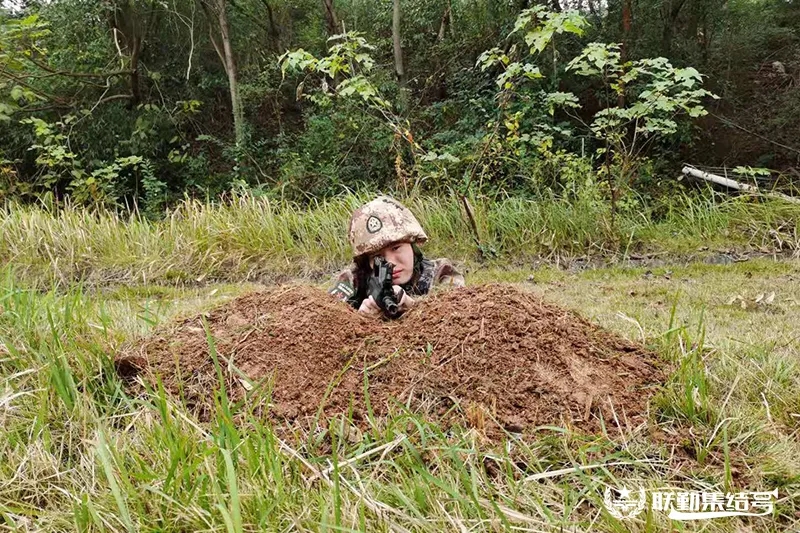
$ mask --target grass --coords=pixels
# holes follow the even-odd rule
[[[577,272],[513,269],[499,263],[469,272],[468,284],[499,280],[516,283],[635,340],[644,339],[677,368],[668,384],[653,401],[648,425],[589,436],[558,428],[542,428],[524,439],[511,435],[501,444],[486,443],[478,432],[461,427],[446,432],[424,415],[397,404],[386,422],[377,421],[355,438],[348,418],[333,421],[321,431],[283,440],[254,410],[270,398],[260,390],[245,408],[219,396],[211,422],[200,424],[158,386],[142,397],[129,397],[110,360],[121,345],[174,318],[209,309],[255,287],[244,283],[207,283],[207,279],[245,279],[255,263],[292,265],[303,249],[312,254],[309,266],[286,266],[285,275],[307,273],[347,258],[340,231],[315,245],[321,226],[335,231],[355,198],[320,206],[305,223],[299,210],[288,208],[263,221],[267,206],[249,198],[235,209],[185,205],[181,214],[159,224],[68,211],[55,216],[37,210],[12,210],[2,213],[2,254],[8,261],[0,288],[0,529],[12,531],[623,531],[786,531],[800,528],[800,441],[797,428],[800,417],[800,262],[760,259],[726,265],[692,264],[643,268],[614,267]],[[657,510],[623,522],[603,511],[603,489],[625,485],[686,490],[779,490],[779,501],[773,516],[675,523]],[[754,230],[735,243],[766,244],[781,217],[771,210],[748,222],[744,215],[763,206],[727,204],[700,229],[673,230],[675,221],[640,228],[692,248],[706,231],[739,226]],[[482,220],[498,222],[492,237],[509,254],[544,229],[520,237],[521,227],[533,228],[545,209],[511,200],[499,208],[474,202]],[[462,233],[456,208],[442,199],[415,204],[444,252],[467,245],[445,241]],[[189,279],[216,265],[203,284],[168,286],[170,268],[184,271]],[[600,231],[577,219],[556,240],[566,252],[569,232]],[[771,304],[754,304],[758,294],[777,293]],[[269,239],[292,235],[291,246]],[[751,306],[727,303],[737,294]],[[69,257],[83,258],[80,269],[69,265]]]
[[[138,216],[126,217],[67,206],[54,213],[43,208],[10,205],[0,209],[0,262],[11,265],[16,281],[42,290],[55,285],[64,288],[80,281],[91,286],[171,284],[236,281],[277,281],[290,277],[317,276],[333,272],[348,262],[350,254],[345,235],[349,213],[370,198],[365,195],[350,195],[301,208],[252,197],[237,197],[222,206],[186,200],[161,221],[153,222]],[[779,202],[757,203],[746,198],[731,199],[709,196],[677,196],[656,214],[634,211],[620,214],[612,227],[607,207],[596,203],[510,198],[496,202],[483,198],[471,199],[484,249],[497,251],[496,264],[525,264],[543,258],[551,261],[574,256],[623,257],[639,251],[664,251],[674,254],[695,253],[698,247],[734,246],[769,251],[800,251],[800,207]],[[426,247],[428,255],[442,255],[473,264],[478,254],[457,198],[403,198],[420,219],[431,240]]]

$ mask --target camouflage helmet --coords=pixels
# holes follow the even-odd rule
[[[354,257],[376,252],[393,242],[404,241],[422,243],[427,240],[427,236],[411,211],[397,201],[386,196],[380,196],[356,210],[351,217],[348,234]]]

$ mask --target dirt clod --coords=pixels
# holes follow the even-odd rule
[[[117,369],[129,381],[136,373],[152,381],[159,375],[169,391],[182,397],[200,417],[207,416],[213,402],[213,391],[219,388],[217,371],[210,353],[203,317],[208,325],[229,395],[237,400],[267,379],[272,391],[269,415],[280,424],[309,421],[319,412],[327,417],[351,411],[354,422],[364,424],[368,415],[364,399],[365,373],[368,381],[369,403],[377,418],[387,413],[392,402],[426,405],[447,418],[457,413],[474,428],[495,434],[500,428],[517,433],[542,425],[566,425],[587,431],[598,431],[601,418],[607,426],[637,424],[645,418],[649,397],[665,377],[657,356],[645,348],[595,326],[574,313],[545,302],[536,296],[505,285],[487,285],[450,290],[430,296],[399,320],[388,322],[367,318],[318,289],[304,286],[280,287],[246,295],[215,310],[160,329],[153,336],[123,350],[117,358]]]

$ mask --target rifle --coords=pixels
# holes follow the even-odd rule
[[[382,257],[379,256],[374,259],[373,274],[369,277],[368,284],[368,296],[371,296],[377,304],[383,311],[385,316],[389,318],[398,318],[401,313],[396,296],[393,289],[393,272],[394,264],[388,262]]]

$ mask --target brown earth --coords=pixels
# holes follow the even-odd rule
[[[601,418],[606,426],[635,425],[646,419],[648,400],[665,378],[660,359],[647,349],[593,325],[576,314],[545,302],[533,295],[503,284],[454,289],[431,295],[399,320],[388,322],[364,317],[319,289],[303,286],[279,287],[243,296],[213,311],[164,327],[143,342],[128,346],[117,356],[117,370],[125,379],[140,374],[153,383],[159,375],[168,391],[181,396],[201,418],[208,418],[218,380],[201,319],[205,317],[214,341],[230,397],[240,400],[253,385],[267,379],[273,387],[269,415],[281,425],[312,422],[319,411],[325,418],[352,411],[353,422],[364,427],[367,415],[364,399],[365,371],[368,379],[369,402],[376,418],[386,414],[395,402],[421,407],[447,421],[462,415],[471,426],[493,435],[502,427],[515,433],[543,425],[563,425],[591,432],[599,431]]]

